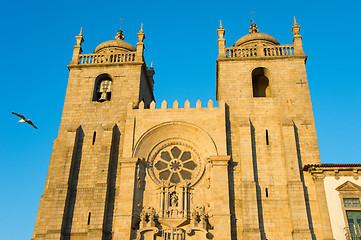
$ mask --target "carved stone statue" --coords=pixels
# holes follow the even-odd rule
[[[170,206],[173,207],[177,207],[178,205],[178,197],[176,192],[172,192],[174,193],[171,193],[170,198],[171,199]]]

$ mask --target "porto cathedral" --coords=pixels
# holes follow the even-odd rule
[[[153,93],[155,70],[144,61],[144,44],[145,34],[142,28],[137,35],[139,40],[135,47],[124,41],[123,31],[119,30],[114,40],[103,42],[90,54],[82,53],[83,34],[77,35],[71,62],[68,66],[69,76],[64,106],[58,134],[53,147],[44,192],[41,197],[32,240],[201,240],[205,239],[224,240],[293,240],[335,239],[324,179],[327,171],[335,181],[335,172],[341,176],[350,170],[351,181],[344,190],[352,188],[357,192],[358,171],[361,167],[350,169],[321,164],[305,65],[307,57],[303,51],[300,27],[295,20],[291,30],[294,35],[292,44],[282,45],[271,35],[260,33],[256,24],[251,24],[249,34],[242,37],[230,47],[226,47],[225,30],[221,24],[217,31],[218,37],[218,58],[216,62],[216,93],[217,104],[197,102],[194,109],[187,100],[182,109],[178,103],[156,102]]]

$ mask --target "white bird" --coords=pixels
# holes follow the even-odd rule
[[[36,129],[38,129],[32,122],[30,119],[26,119],[23,115],[13,112],[11,113],[21,118],[22,119],[17,122],[20,123],[18,122],[22,123],[26,123],[25,122],[27,123]]]

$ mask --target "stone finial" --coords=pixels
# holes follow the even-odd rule
[[[208,108],[213,108],[213,101],[210,99],[208,102]]]
[[[190,109],[190,103],[187,99],[184,104],[184,108],[188,109],[189,107]]]
[[[153,100],[150,104],[150,109],[155,109],[156,105],[155,101]]]
[[[144,109],[144,101],[141,101],[139,104],[139,109]]]
[[[249,33],[251,34],[254,33],[259,33],[259,31],[256,24],[254,23],[252,23],[250,27]]]
[[[161,105],[161,109],[167,109],[167,102],[164,100]]]
[[[225,47],[226,41],[224,37],[225,33],[225,29],[222,27],[222,23],[220,19],[220,26],[217,30],[217,34],[219,37],[218,41],[217,42],[219,50],[219,53],[218,57],[221,58],[225,58],[226,56],[226,52]]]
[[[75,38],[76,38],[77,46],[81,46],[81,45],[84,41],[84,39],[82,33],[82,26],[80,32]]]
[[[292,29],[292,31],[294,34],[293,40],[294,44],[294,54],[297,55],[304,55],[302,44],[302,36],[299,34],[300,30],[300,25],[296,23],[296,19],[294,16],[294,23]]]
[[[115,38],[117,40],[124,40],[125,38],[122,30],[120,29],[117,33],[117,34]]]
[[[179,104],[177,100],[175,100],[173,104],[173,108],[176,109],[180,108],[179,107]]]
[[[299,35],[300,27],[301,26],[297,24],[295,16],[294,17],[294,24],[292,28],[292,33],[293,31],[294,35]]]
[[[139,32],[137,34],[139,41],[136,45],[137,45],[137,49],[136,56],[135,60],[140,62],[143,61],[144,61],[144,44],[143,42],[145,38],[145,35],[143,31],[143,24],[141,24],[141,28]]]
[[[222,27],[222,23],[220,19],[220,26],[217,31],[217,35],[219,36],[219,39],[224,39],[225,31],[226,30]]]
[[[143,31],[143,22],[141,25],[141,28],[138,34],[137,34],[139,41],[139,42],[143,42],[145,38],[145,35]]]
[[[200,100],[199,99],[196,103],[196,108],[202,108],[202,104]]]
[[[80,32],[76,37],[75,35],[76,40],[76,44],[73,48],[73,53],[72,60],[70,64],[77,64],[79,59],[79,55],[82,53],[82,49],[81,45],[84,41],[84,39],[82,33],[82,28],[81,28]]]

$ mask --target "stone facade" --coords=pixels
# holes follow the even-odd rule
[[[251,24],[250,33],[241,38],[231,47],[226,47],[222,25],[218,28],[217,91],[218,108],[210,101],[204,107],[199,100],[193,109],[187,101],[184,108],[179,108],[177,100],[170,108],[165,101],[157,106],[153,95],[154,69],[147,66],[143,57],[145,36],[142,28],[138,34],[139,41],[135,47],[124,41],[123,31],[118,31],[116,39],[100,44],[92,54],[82,54],[83,33],[76,36],[77,43],[69,68],[69,80],[58,137],[55,141],[44,192],[40,202],[33,239],[70,239],[74,240],[93,239],[153,239],[174,239],[178,240],[201,239],[227,240],[232,239],[333,239],[325,195],[319,188],[323,188],[323,182],[314,181],[311,175],[302,173],[303,164],[320,164],[317,140],[305,66],[306,56],[303,51],[299,25],[295,22],[292,29],[294,34],[293,45],[281,45],[272,36],[259,32],[255,24]]]

